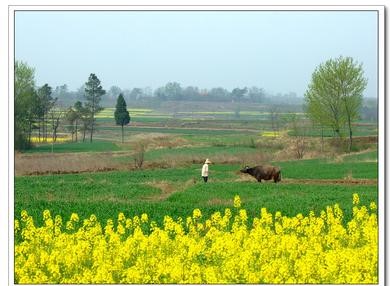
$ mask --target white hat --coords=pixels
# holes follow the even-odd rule
[[[211,164],[211,161],[207,158],[205,162],[205,164]]]

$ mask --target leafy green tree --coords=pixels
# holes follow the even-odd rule
[[[34,68],[30,67],[24,62],[16,61],[14,65],[14,148],[17,150],[23,150],[31,147],[31,137],[32,123],[36,108],[36,98],[34,74],[35,73]]]
[[[37,94],[36,111],[37,118],[39,122],[39,137],[40,139],[41,129],[42,131],[43,141],[47,141],[48,134],[47,129],[49,118],[48,120],[48,115],[52,108],[55,106],[57,99],[52,97],[52,88],[47,84],[45,84],[37,90]]]
[[[89,123],[88,116],[88,110],[83,106],[82,102],[78,101],[74,104],[73,110],[74,108],[75,114],[75,122],[74,120],[75,126],[75,140],[77,143],[78,139],[78,130],[79,122],[82,123],[83,137],[83,143],[85,140],[85,133],[88,129],[88,121]]]
[[[118,96],[117,100],[115,114],[114,112],[115,120],[117,125],[121,125],[122,131],[122,144],[124,141],[124,125],[125,125],[129,124],[130,120],[130,116],[128,111],[127,108],[126,103],[122,94],[122,93]]]
[[[100,81],[95,74],[91,73],[88,80],[85,84],[85,97],[87,101],[85,105],[87,109],[89,114],[90,134],[90,142],[92,142],[94,129],[95,125],[95,115],[102,110],[103,110],[102,106],[99,104],[103,95],[105,94],[105,90],[102,87]]]
[[[234,88],[231,93],[232,97],[238,101],[239,101],[244,97],[248,90],[246,87],[242,89],[238,88]]]
[[[358,118],[362,102],[362,95],[368,80],[364,78],[362,64],[355,63],[351,57],[340,57],[336,59],[331,59],[322,64],[317,67],[312,75],[311,81],[305,95],[305,99],[307,107],[306,110],[309,116],[314,122],[318,123],[322,126],[331,127],[339,140],[341,137],[341,130],[347,123],[349,130],[349,151],[352,147],[352,122]]]
[[[349,153],[352,149],[352,122],[359,119],[363,100],[363,92],[365,89],[367,84],[367,80],[364,75],[362,64],[355,63],[351,57],[347,57],[347,58],[340,60],[339,65],[337,72],[338,77],[338,83],[340,90],[342,101],[344,105],[344,109],[346,117],[349,133]]]

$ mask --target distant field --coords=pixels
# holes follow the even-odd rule
[[[135,126],[126,128],[127,134],[136,133],[157,133],[180,134],[184,134],[189,135],[193,134],[198,135],[196,134],[203,135],[221,135],[236,134],[238,133],[243,134],[252,133],[249,131],[245,131],[237,130],[231,129],[233,130],[220,130],[216,129],[196,128],[165,128],[143,127],[133,127]],[[108,131],[116,130],[120,131],[120,126],[115,127],[101,126],[99,129],[100,133],[102,131],[110,130]]]
[[[345,156],[344,155],[343,161],[346,162],[369,162],[378,161],[378,151],[376,150],[374,151],[357,154],[353,154]]]
[[[329,128],[324,128],[323,132],[319,127],[315,127],[313,128],[308,128],[304,130],[301,130],[297,133],[291,130],[287,133],[291,136],[301,135],[308,136],[319,137],[322,135],[325,137],[333,137],[334,135],[333,131]],[[366,123],[368,124],[355,124],[354,128],[353,129],[353,136],[373,136],[378,135],[378,127],[376,124],[372,124]],[[343,135],[343,136],[347,137],[349,131],[345,129],[341,131]]]
[[[53,152],[57,153],[72,152],[97,152],[114,151],[118,151],[122,149],[116,144],[112,142],[107,141],[95,140],[90,144],[89,139],[85,142],[70,142],[50,144],[44,144],[38,145],[32,149],[28,150],[27,153],[36,153],[43,152],[41,153]]]
[[[187,147],[171,149],[168,148],[164,149],[159,149],[150,151],[146,153],[146,160],[153,160],[163,158],[169,156],[178,156],[176,157],[185,156],[194,156],[198,157],[200,156],[205,158],[214,156],[222,154],[231,155],[241,154],[256,153],[260,152],[254,148],[246,147],[225,147],[209,146],[204,147]]]

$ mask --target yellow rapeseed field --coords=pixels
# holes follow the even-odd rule
[[[359,205],[359,197],[354,193],[353,200],[353,218],[345,224],[342,223],[343,214],[338,204],[328,207],[317,216],[312,212],[306,217],[299,213],[294,217],[287,217],[278,212],[273,215],[263,208],[259,212],[259,216],[253,219],[253,224],[249,225],[246,210],[241,208],[240,198],[235,196],[233,209],[226,209],[223,213],[217,212],[208,218],[203,218],[200,209],[194,209],[192,217],[175,220],[165,215],[163,226],[158,226],[154,221],[150,222],[146,213],[129,219],[121,212],[116,221],[108,220],[104,228],[94,214],[82,222],[75,213],[65,224],[60,216],[51,217],[49,210],[43,212],[44,226],[35,227],[32,217],[23,210],[20,220],[15,220],[15,283],[63,283],[68,284],[91,283],[192,283],[270,283],[274,284],[287,283],[324,283],[328,284],[361,283],[378,283],[378,228],[375,202],[368,207]]]
[[[31,142],[34,143],[49,143],[53,143],[53,138],[51,137],[46,138],[46,141],[44,142],[43,139],[35,136],[32,137],[31,138]],[[71,140],[71,138],[70,136],[66,136],[64,137],[57,137],[56,139],[56,143],[61,143],[66,142]]]

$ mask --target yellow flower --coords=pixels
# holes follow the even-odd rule
[[[358,205],[360,201],[359,196],[357,193],[354,193],[353,196],[353,203],[354,205]]]
[[[119,213],[116,232],[114,232],[114,221],[110,218],[103,228],[97,220],[93,214],[83,225],[77,224],[79,217],[74,213],[66,224],[72,231],[61,230],[62,220],[60,216],[56,216],[52,225],[49,211],[44,212],[45,223],[42,227],[35,226],[32,217],[22,210],[20,222],[15,220],[15,279],[16,284],[205,284],[378,284],[378,223],[375,204],[371,202],[370,207],[353,205],[352,218],[344,224],[342,210],[337,204],[328,207],[317,216],[311,211],[307,217],[300,213],[292,217],[282,216],[280,212],[275,212],[275,219],[265,208],[261,209],[260,217],[249,218],[245,209],[240,209],[234,217],[234,221],[230,224],[231,210],[226,208],[223,218],[219,211],[206,218],[204,224],[198,220],[203,216],[199,209],[193,210],[193,216],[186,219],[186,230],[182,218],[175,220],[165,214],[163,228],[154,221],[149,222],[146,214],[130,219]],[[143,233],[146,222],[150,227],[150,234]],[[252,227],[246,224],[247,220],[253,221]]]
[[[148,215],[145,213],[144,212],[141,216],[141,222],[146,223],[148,222]]]
[[[196,208],[198,209],[194,209],[193,212],[193,217],[194,219],[198,219],[202,217],[202,213],[201,213],[200,209]]]
[[[239,196],[237,194],[234,198],[233,204],[235,208],[240,208],[241,206],[241,200]]]

